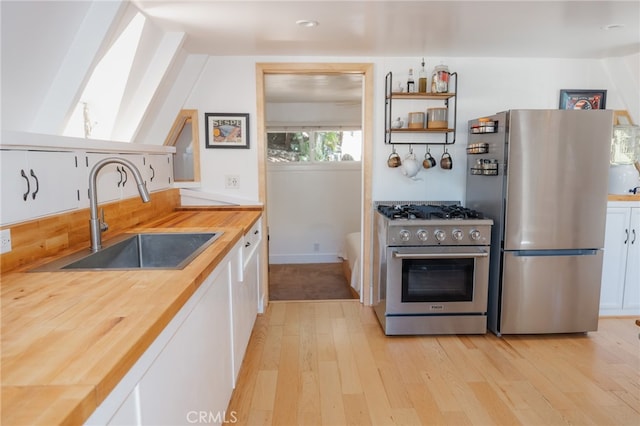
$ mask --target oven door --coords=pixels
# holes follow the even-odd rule
[[[489,247],[457,246],[448,247],[438,246],[436,247],[390,247],[387,254],[386,313],[392,315],[432,314],[487,313],[489,261]]]

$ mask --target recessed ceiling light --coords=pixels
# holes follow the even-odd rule
[[[623,24],[609,24],[602,27],[601,28],[601,29],[606,31],[611,30],[618,30],[623,28],[626,26]]]
[[[306,27],[308,28],[315,27],[319,25],[318,21],[312,20],[300,20],[296,21],[296,24],[302,27]]]

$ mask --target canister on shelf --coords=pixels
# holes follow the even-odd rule
[[[447,108],[427,108],[427,128],[432,129],[442,129],[448,127]]]
[[[425,114],[422,112],[410,112],[408,115],[409,119],[408,120],[408,128],[413,129],[421,129],[425,127]]]

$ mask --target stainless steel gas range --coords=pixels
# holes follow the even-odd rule
[[[486,334],[490,241],[492,220],[485,218],[482,213],[463,207],[455,203],[419,203],[377,202],[375,215],[373,304],[375,311],[386,335],[445,334]]]

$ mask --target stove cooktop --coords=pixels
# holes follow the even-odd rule
[[[475,210],[463,207],[459,205],[449,205],[445,204],[441,205],[425,204],[379,204],[377,208],[380,213],[391,220],[411,220],[457,219],[485,219],[482,213]]]
[[[377,231],[386,242],[388,246],[436,246],[489,245],[493,221],[482,213],[472,209],[463,207],[459,204],[432,202],[409,202],[405,203],[385,202],[376,202],[376,208],[380,215],[376,223]]]

